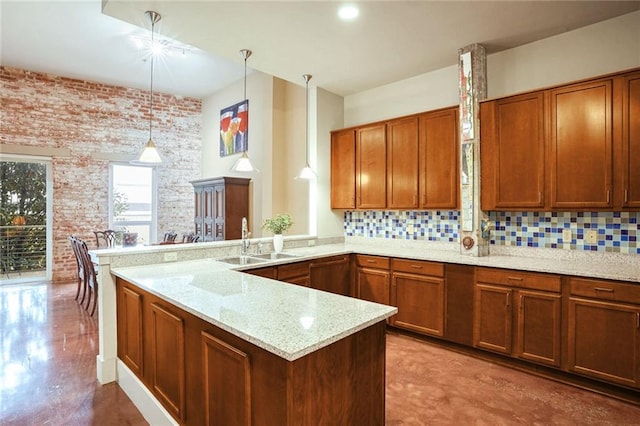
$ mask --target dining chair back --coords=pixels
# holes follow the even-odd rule
[[[171,230],[164,234],[163,242],[167,243],[174,242],[175,242],[177,235],[177,233]]]
[[[84,307],[88,312],[91,306],[90,315],[94,314],[97,306],[98,290],[98,283],[95,268],[89,254],[87,244],[82,240],[76,237],[76,244],[84,273],[85,286],[88,296],[86,305]]]
[[[69,235],[68,240],[70,244],[73,251],[76,262],[77,268],[77,290],[75,298],[77,301],[81,296],[80,303],[81,305],[84,301],[86,293],[86,282],[84,276],[84,270],[83,263],[78,250],[78,246],[77,237],[74,235]],[[80,292],[82,294],[80,297]]]
[[[190,232],[192,233],[184,234],[183,235],[182,243],[193,243],[198,242],[199,238],[199,235],[194,234],[196,233]]]
[[[96,244],[97,248],[101,248],[101,241],[103,244],[107,248],[111,248],[115,247],[116,239],[116,231],[112,230],[106,230],[104,231],[94,231],[96,239]]]

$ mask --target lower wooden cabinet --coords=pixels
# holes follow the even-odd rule
[[[309,264],[308,260],[303,262],[299,262],[281,265],[277,267],[277,280],[289,283],[309,287]]]
[[[356,297],[373,302],[390,305],[390,283],[389,258],[385,257],[361,255],[356,255]]]
[[[351,296],[353,293],[351,282],[351,272],[350,255],[341,255],[312,261],[309,266],[309,273],[310,287],[316,289],[346,296]]]
[[[385,341],[386,326],[384,322],[377,323],[295,360],[288,361],[191,314],[124,280],[117,278],[118,357],[130,366],[123,353],[134,359],[140,358],[145,360],[134,373],[177,422],[182,425],[219,425],[292,426],[326,424],[350,425],[354,424],[385,425],[384,401]],[[136,332],[141,329],[145,333],[139,346]],[[122,344],[128,339],[135,344]]]
[[[560,367],[561,327],[561,284],[559,276],[486,268],[478,268],[476,275],[474,311],[474,327],[473,342],[475,347],[481,348],[542,364],[556,367]]]
[[[391,305],[398,307],[398,312],[390,321],[394,326],[422,333],[441,337],[444,335],[445,301],[444,265],[440,263],[408,260],[402,259],[393,259],[391,263],[392,272],[391,297]]]
[[[640,387],[640,286],[607,281],[572,278],[570,282],[568,333],[568,354],[570,371],[591,377],[631,387]]]
[[[244,425],[249,426],[251,422],[251,381],[250,358],[248,354],[239,349],[204,331],[201,335],[202,345],[204,403],[206,425]]]

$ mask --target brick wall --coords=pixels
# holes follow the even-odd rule
[[[52,157],[53,193],[53,281],[73,280],[76,264],[66,236],[73,233],[86,240],[91,248],[96,246],[92,230],[106,229],[108,225],[108,161],[101,158],[122,154],[133,156],[148,139],[149,111],[149,92],[141,90],[107,85],[7,67],[0,67],[0,144],[50,148],[68,148],[70,155]],[[165,158],[166,163],[158,167],[158,235],[171,228],[180,233],[191,229],[193,217],[193,190],[188,181],[201,177],[200,169],[202,116],[200,99],[154,93],[153,139]]]

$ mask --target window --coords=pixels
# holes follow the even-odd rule
[[[154,168],[145,166],[137,166],[113,163],[110,168],[110,195],[109,227],[117,231],[137,233],[137,243],[142,244],[149,243],[156,240],[157,204],[156,198],[157,188]]]

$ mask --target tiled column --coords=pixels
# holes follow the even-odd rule
[[[480,210],[480,124],[478,119],[479,101],[486,98],[486,53],[484,47],[478,44],[472,44],[458,50],[459,58],[460,131],[461,155],[461,198],[460,249],[461,253],[473,256],[481,256],[488,255],[489,243],[488,232],[482,233],[483,225],[488,224]]]

